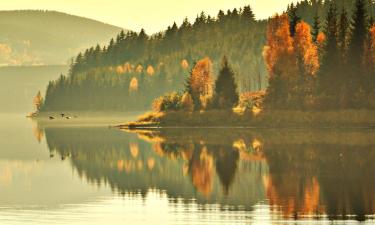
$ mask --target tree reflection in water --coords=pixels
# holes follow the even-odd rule
[[[375,132],[367,131],[313,131],[291,130],[241,130],[221,129],[214,130],[202,129],[167,129],[156,131],[138,131],[131,133],[100,128],[45,128],[44,131],[50,151],[55,151],[64,158],[68,157],[77,174],[89,182],[99,185],[106,184],[119,193],[140,193],[145,195],[151,187],[165,192],[171,199],[182,198],[187,202],[191,199],[196,199],[199,204],[217,203],[224,207],[229,205],[250,210],[257,204],[269,204],[272,214],[276,218],[297,218],[328,216],[329,219],[343,219],[354,218],[361,221],[374,216],[375,208],[375,182],[373,178],[375,171]]]

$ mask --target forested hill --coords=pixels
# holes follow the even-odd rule
[[[164,31],[148,37],[143,29],[140,33],[130,32],[121,32],[105,46],[98,46],[88,49],[77,56],[71,66],[70,73],[49,84],[42,110],[46,111],[65,110],[136,110],[149,108],[153,99],[166,92],[184,90],[184,82],[195,62],[205,57],[209,58],[213,63],[214,77],[217,76],[222,56],[226,56],[233,68],[239,92],[244,92],[260,90],[267,86],[268,76],[263,57],[263,52],[266,41],[266,33],[268,20],[260,21],[256,20],[250,5],[239,9],[218,12],[217,16],[213,17],[207,15],[203,12],[193,21],[185,20],[179,27],[175,22]],[[338,10],[345,8],[350,16],[355,4],[355,0],[304,0],[295,5],[284,6],[291,19],[290,23],[293,30],[297,21],[304,20],[313,25],[314,17],[320,21],[320,25],[316,26],[320,32],[325,32],[328,6],[335,1]],[[366,10],[369,18],[373,16],[375,2],[367,0]]]
[[[219,12],[215,18],[209,16],[202,12],[194,22],[184,21],[180,27],[175,22],[164,31],[148,37],[143,29],[140,33],[130,32],[122,32],[105,47],[97,46],[87,50],[77,56],[71,68],[70,74],[50,83],[48,89],[43,110],[53,111],[58,110],[131,110],[148,109],[153,99],[166,92],[183,90],[184,81],[195,61],[207,56],[213,61],[214,72],[218,70],[221,58],[225,53],[231,61],[236,72],[241,90],[257,89],[266,84],[266,74],[262,56],[262,52],[265,40],[266,21],[255,21],[252,9],[248,6],[241,9],[237,9]]]
[[[18,11],[0,11],[0,65],[18,65],[47,64],[66,64],[70,58],[76,55],[83,50],[98,43],[103,44],[120,32],[121,28],[106,24],[93,20],[54,11],[30,10],[20,10]]]

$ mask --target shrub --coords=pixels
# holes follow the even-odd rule
[[[181,108],[181,101],[182,97],[181,94],[180,94],[176,92],[172,92],[172,93],[165,94],[165,95],[155,99],[152,105],[153,110],[158,112],[175,111],[180,110]]]
[[[181,103],[181,105],[182,109],[186,111],[191,112],[194,110],[194,103],[191,95],[187,92],[182,96]]]

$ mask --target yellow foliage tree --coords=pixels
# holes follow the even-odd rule
[[[184,58],[181,62],[181,67],[184,69],[188,69],[189,65],[188,61],[185,59]]]
[[[154,68],[152,68],[154,67],[150,65],[148,66],[146,71],[149,76],[153,76],[155,72]]]
[[[211,60],[207,57],[197,62],[192,71],[190,79],[190,83],[191,87],[192,95],[196,97],[196,98],[208,100],[208,99],[212,98],[213,92],[213,73],[212,64]]]
[[[136,77],[133,77],[130,82],[129,86],[129,90],[130,92],[134,92],[138,90],[139,87],[137,86],[139,86],[138,81]]]
[[[39,111],[41,107],[41,106],[43,103],[43,98],[40,91],[39,90],[36,96],[35,96],[33,100],[33,104],[37,112],[38,111]]]
[[[295,62],[295,56],[294,51],[293,40],[290,34],[289,17],[285,14],[281,15],[277,15],[270,20],[267,31],[267,44],[264,48],[263,54],[270,77],[272,78],[276,75],[284,79],[288,78],[288,75],[295,74],[296,67]]]
[[[138,73],[142,73],[143,72],[143,68],[142,65],[138,65],[136,68],[136,72]]]
[[[304,69],[309,75],[313,75],[318,71],[319,67],[318,49],[313,42],[311,34],[310,26],[306,23],[302,21],[296,25],[296,29],[294,39],[294,48],[298,58],[301,58],[303,62]]]
[[[183,109],[187,111],[192,112],[194,109],[194,103],[191,95],[188,92],[184,93],[184,94],[181,99],[181,104]]]
[[[125,72],[122,66],[117,66],[116,69],[116,73],[120,75],[120,74],[124,74]]]

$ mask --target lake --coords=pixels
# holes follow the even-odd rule
[[[331,220],[360,221],[373,222],[375,209],[375,164],[375,131],[338,131],[268,130],[222,129],[167,129],[159,131],[128,132],[110,128],[102,123],[90,126],[77,124],[63,126],[58,123],[39,122],[26,119],[23,114],[1,114],[0,163],[0,224],[151,224],[229,224],[260,223],[327,223]],[[130,116],[125,120],[134,119]]]
[[[375,130],[359,130],[215,129],[166,129],[150,131],[125,131],[111,128],[107,125],[133,120],[138,113],[126,113],[108,116],[74,113],[77,117],[70,120],[54,115],[57,119],[35,121],[24,118],[30,106],[20,106],[10,110],[1,110],[0,117],[0,217],[0,224],[188,224],[299,224],[364,223],[371,224],[375,222]],[[42,80],[32,87],[39,88],[49,80]],[[18,101],[14,96],[9,95],[9,101]]]

